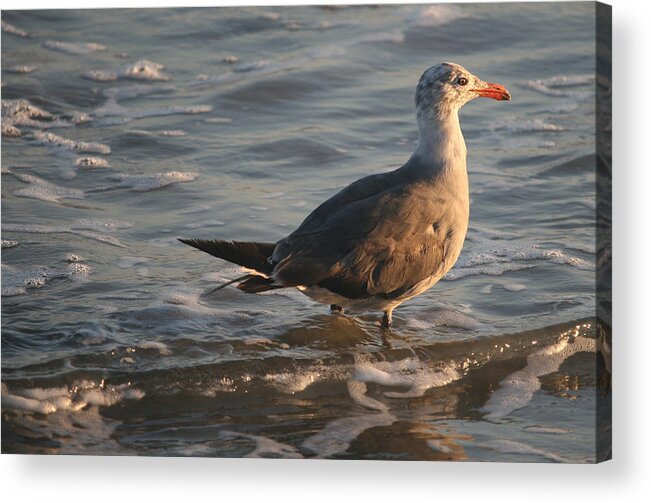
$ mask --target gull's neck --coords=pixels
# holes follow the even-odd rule
[[[419,138],[417,147],[413,155],[419,162],[424,167],[433,174],[450,174],[454,172],[461,172],[466,173],[466,148],[458,117],[458,108],[449,108],[443,109],[436,108],[417,111],[417,116],[419,131]]]

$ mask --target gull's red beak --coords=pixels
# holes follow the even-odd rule
[[[479,89],[473,89],[473,91],[477,92],[479,96],[483,97],[490,98],[497,100],[510,100],[511,98],[510,94],[504,86],[500,84],[494,83],[486,83],[486,87]]]

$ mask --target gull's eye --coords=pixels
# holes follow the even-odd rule
[[[459,77],[457,81],[457,84],[461,86],[464,86],[468,84],[468,79],[464,77]]]

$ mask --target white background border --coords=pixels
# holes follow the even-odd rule
[[[1,455],[0,460],[0,490],[4,501],[72,501],[113,502],[124,500],[189,502],[193,500],[287,502],[403,502],[407,500],[443,501],[452,497],[456,501],[549,503],[590,500],[624,502],[645,500],[651,494],[650,395],[650,351],[649,258],[651,167],[649,148],[651,141],[649,102],[651,98],[649,2],[638,0],[609,0],[613,6],[614,154],[614,394],[614,460],[597,466],[571,465],[478,463],[215,459]],[[2,3],[2,9],[245,5],[305,4],[310,2],[249,0],[211,1],[158,0],[152,1],[9,0]],[[344,3],[370,3],[351,0]]]

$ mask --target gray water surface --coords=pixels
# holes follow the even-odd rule
[[[608,386],[597,378],[599,340],[595,321],[595,28],[594,3],[561,3],[327,8],[311,7],[3,12],[2,44],[2,380],[2,452],[583,462],[595,462],[596,397],[609,395]],[[176,242],[178,236],[275,242],[293,230],[314,207],[356,178],[397,168],[410,156],[417,138],[412,96],[421,71],[443,60],[460,63],[485,80],[503,83],[514,97],[508,104],[478,99],[461,110],[471,185],[471,222],[467,240],[457,265],[440,284],[396,310],[390,336],[380,331],[378,312],[338,317],[293,289],[252,296],[233,288],[213,289],[241,273],[238,268]]]

